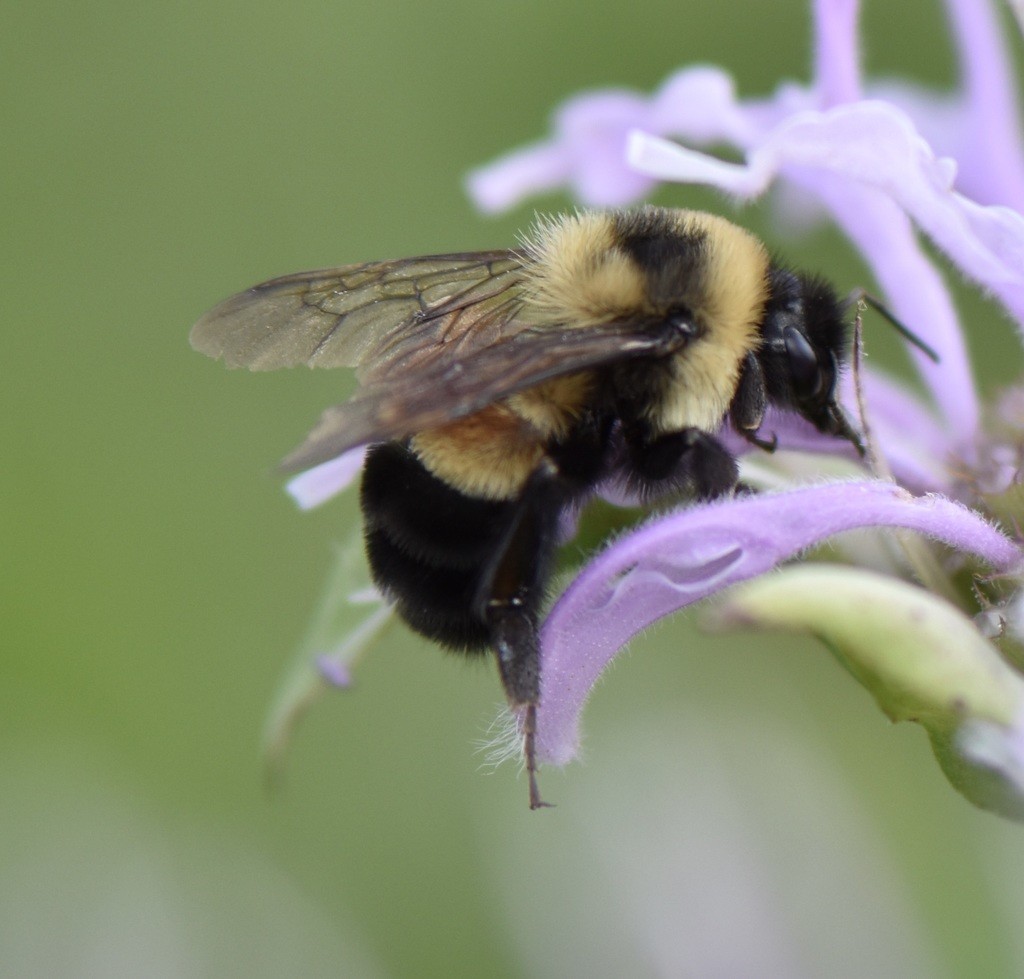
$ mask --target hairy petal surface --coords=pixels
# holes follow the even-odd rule
[[[917,493],[939,492],[948,493],[953,486],[949,469],[950,457],[954,449],[948,428],[909,390],[895,379],[880,371],[868,369],[861,372],[869,426],[894,478],[903,486]],[[846,400],[853,400],[852,393]]]
[[[585,568],[554,606],[542,629],[542,690],[538,718],[537,752],[542,761],[562,765],[577,753],[579,717],[591,689],[606,665],[636,634],[659,619],[732,585],[763,573],[833,535],[848,530],[874,526],[901,527],[921,532],[978,557],[1001,571],[1018,567],[1023,557],[1019,547],[972,511],[941,497],[914,497],[894,484],[877,481],[830,484],[695,507],[646,526],[611,545]]]

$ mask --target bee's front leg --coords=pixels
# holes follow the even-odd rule
[[[644,424],[623,426],[628,452],[628,467],[627,476],[631,486],[643,497],[651,497],[674,491],[684,492],[701,500],[714,499],[732,492],[738,482],[738,469],[735,459],[724,446],[708,433],[693,427],[654,436]]]

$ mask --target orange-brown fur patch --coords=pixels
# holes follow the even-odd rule
[[[565,437],[587,402],[593,386],[593,377],[588,372],[557,377],[521,392],[506,400],[511,410],[524,419],[545,439]]]
[[[429,471],[452,487],[471,496],[498,500],[515,498],[543,456],[543,443],[535,428],[505,405],[496,403],[460,420],[416,435],[411,442],[412,449]]]
[[[546,443],[551,439],[566,436],[585,403],[593,382],[589,374],[578,374],[552,379],[487,407],[463,419],[417,435],[412,440],[412,448],[428,470],[451,486],[471,496],[500,500],[516,497],[543,457]]]

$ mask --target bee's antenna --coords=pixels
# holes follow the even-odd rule
[[[840,304],[841,311],[845,313],[850,309],[856,307],[862,303],[868,305],[888,320],[893,327],[909,342],[915,346],[935,363],[940,363],[940,358],[937,352],[899,320],[895,316],[883,302],[862,288],[856,288]]]
[[[852,372],[859,422],[862,434],[862,445],[861,454],[866,456],[871,470],[878,478],[893,480],[887,464],[881,455],[874,440],[867,414],[861,371],[864,354],[861,310],[858,304],[854,320]]]

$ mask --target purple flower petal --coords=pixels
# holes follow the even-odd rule
[[[754,106],[749,112],[736,97],[731,77],[719,68],[698,65],[671,76],[651,98],[626,90],[607,90],[583,94],[565,102],[555,114],[552,139],[529,145],[474,171],[467,178],[467,192],[483,211],[494,212],[508,209],[530,194],[549,191],[568,184],[581,202],[595,206],[622,206],[647,195],[655,182],[629,166],[626,157],[627,136],[634,129],[674,136],[701,145],[725,142],[752,147],[793,108],[792,98],[784,97],[782,108],[774,101]],[[799,95],[800,107],[808,107],[806,94]]]
[[[286,489],[301,509],[308,510],[317,507],[339,493],[348,488],[362,469],[367,446],[360,446],[346,452],[339,456],[299,474],[288,482]]]
[[[948,493],[953,486],[948,466],[953,449],[948,432],[934,415],[915,396],[894,380],[877,371],[867,370],[861,373],[870,427],[894,477],[901,485],[918,493],[935,492]]]
[[[943,94],[903,79],[893,78],[871,83],[866,86],[866,97],[871,100],[891,103],[912,119],[917,130],[938,155],[953,158],[957,163],[955,186],[958,191],[980,204],[1002,204],[1021,211],[1018,203],[1024,195],[1024,164],[1019,147],[1012,142],[1016,137],[1006,133],[980,137],[976,123],[978,111],[963,93]],[[1016,128],[1015,119],[1004,122],[1004,128]],[[1000,142],[1007,145],[996,151],[993,145]]]
[[[785,450],[840,456],[856,462],[860,457],[852,445],[844,439],[822,434],[813,425],[794,413],[769,406],[759,430],[760,436],[769,440],[776,438],[778,450]],[[729,426],[722,428],[718,436],[727,449],[735,456],[741,456],[747,453],[761,451]]]
[[[980,205],[952,190],[957,165],[950,158],[936,158],[904,112],[883,102],[863,102],[818,113],[803,113],[788,120],[751,153],[745,165],[729,164],[642,133],[634,133],[630,142],[630,161],[641,171],[659,179],[709,182],[743,198],[759,195],[780,172],[792,168],[820,170],[881,191],[894,200],[966,275],[993,292],[1019,321],[1024,324],[1024,217],[1005,207]]]
[[[859,0],[815,0],[814,7],[815,40],[814,45],[814,71],[815,85],[822,108],[857,100],[861,94],[858,33]]]
[[[888,526],[913,529],[977,556],[998,569],[1018,568],[1023,554],[1016,545],[978,515],[942,497],[914,498],[892,483],[858,482],[817,486],[779,494],[737,499],[696,507],[648,525],[615,543],[589,564],[564,593],[550,613],[542,631],[542,695],[538,715],[538,756],[558,766],[571,760],[577,751],[579,715],[592,687],[605,666],[628,641],[653,622],[737,582],[759,575],[836,533],[861,527]]]
[[[988,0],[945,0],[951,32],[960,60],[964,101],[958,144],[951,151],[970,178],[961,187],[981,204],[1001,203],[1024,214],[1024,155],[1017,92],[1018,86],[992,3]]]
[[[466,190],[476,206],[486,213],[496,213],[509,209],[530,194],[555,190],[571,178],[571,157],[559,145],[552,143],[537,143],[509,154],[494,162],[471,172],[467,177]]]
[[[766,112],[759,117],[753,117],[737,97],[732,76],[716,66],[696,65],[671,75],[654,94],[646,114],[645,131],[673,136],[701,146],[723,142],[742,147],[753,145],[779,120],[775,112]],[[639,127],[636,119],[627,131]],[[625,161],[625,142],[622,155]]]
[[[901,208],[966,272],[1001,297],[1011,310],[1018,302],[1024,323],[1024,219],[1003,208],[982,208],[951,190],[953,161],[936,159],[905,115],[893,107],[879,103],[859,103],[820,113],[804,113],[791,118],[749,155],[746,165],[728,163],[640,132],[631,136],[630,159],[637,168],[657,178],[709,183],[741,198],[761,194],[775,177],[781,174],[815,192],[870,262],[897,315],[923,333],[940,355],[939,365],[915,353],[917,364],[957,441],[966,443],[976,432],[979,410],[963,339],[949,297],[939,277],[919,247]]]
[[[493,212],[507,209],[529,194],[553,190],[567,182],[572,185],[576,195],[584,203],[597,206],[620,206],[643,196],[653,187],[653,181],[628,167],[625,160],[625,145],[628,132],[641,121],[648,122],[648,99],[636,93],[624,90],[608,90],[584,94],[568,101],[557,112],[553,123],[554,135],[550,141],[541,142],[515,152],[473,172],[468,177],[467,188],[471,197],[485,211]]]
[[[872,434],[894,478],[904,487],[916,493],[951,493],[954,484],[947,466],[952,448],[947,432],[916,398],[893,381],[866,370],[863,377]],[[843,457],[854,463],[863,461],[850,443],[821,433],[805,420],[791,413],[769,408],[761,428],[761,435],[767,438],[776,437],[779,450],[784,450]],[[717,436],[735,457],[757,451],[747,440],[726,427]],[[847,412],[859,428],[858,413],[849,407],[853,397],[845,397]]]
[[[879,191],[857,186],[823,173],[805,180],[815,184],[818,197],[832,213],[837,223],[861,252],[895,315],[923,335],[940,356],[937,364],[912,347],[910,353],[934,403],[939,407],[946,432],[946,454],[965,449],[977,433],[981,410],[965,342],[950,294],[934,265],[922,249],[911,224],[901,209]]]
[[[316,667],[321,677],[334,687],[341,689],[348,689],[352,684],[352,676],[347,664],[341,662],[332,656],[324,654],[316,659]]]
[[[575,195],[586,205],[619,207],[649,193],[653,182],[627,167],[625,160],[625,144],[628,133],[638,118],[647,119],[648,99],[632,91],[608,90],[570,99],[556,113],[555,126],[559,141],[571,162],[571,182]]]

